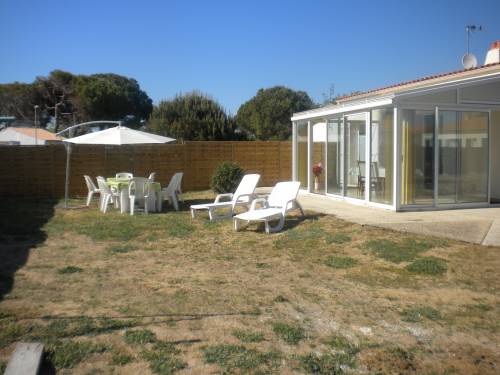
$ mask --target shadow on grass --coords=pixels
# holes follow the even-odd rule
[[[293,229],[305,222],[311,221],[315,221],[327,215],[320,213],[305,212],[303,217],[296,211],[286,216],[284,227],[280,232],[282,233]],[[265,232],[265,227],[264,223],[252,223],[244,229],[257,232]],[[279,220],[270,222],[271,226],[275,226]]]
[[[13,286],[15,273],[25,264],[28,258],[30,250],[36,247],[46,240],[46,235],[42,228],[54,215],[54,207],[58,201],[54,200],[44,200],[4,198],[0,206],[0,302],[11,291]]]
[[[193,205],[202,204],[213,203],[213,199],[187,199],[189,200],[180,201],[179,204],[179,211],[183,212],[187,212],[190,211],[190,206]],[[173,210],[173,208],[169,203],[165,202],[166,210]]]

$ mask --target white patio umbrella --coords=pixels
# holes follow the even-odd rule
[[[66,170],[65,189],[65,207],[67,207],[70,170],[70,158],[73,144],[116,145],[149,144],[169,143],[175,141],[175,139],[131,129],[124,126],[118,125],[118,126],[104,130],[86,134],[76,137],[65,139],[63,142],[67,152]]]

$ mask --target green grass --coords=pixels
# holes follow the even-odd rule
[[[136,246],[129,244],[125,244],[121,245],[117,245],[109,246],[107,249],[110,253],[115,254],[127,253],[132,251],[137,250],[137,246]]]
[[[290,324],[282,322],[274,322],[272,326],[273,331],[277,336],[288,344],[292,345],[296,345],[305,338],[305,330],[300,325],[296,324]]]
[[[342,269],[350,268],[355,266],[358,262],[357,260],[351,257],[347,256],[340,256],[332,255],[326,259],[325,264],[326,265],[333,268]]]
[[[83,269],[79,267],[73,266],[66,266],[66,267],[58,269],[57,272],[60,274],[67,274],[78,273],[83,272]]]
[[[132,362],[134,360],[133,356],[130,355],[126,353],[120,352],[116,352],[115,350],[112,355],[111,360],[111,364],[115,366],[123,366],[127,364]]]
[[[285,297],[281,295],[276,296],[273,300],[273,302],[280,303],[288,302],[288,299]]]
[[[364,245],[364,247],[371,251],[375,255],[385,260],[395,263],[408,262],[413,260],[421,253],[434,247],[435,247],[435,242],[426,240],[418,241],[412,238],[408,238],[398,242],[386,239],[376,239],[367,241]]]
[[[401,311],[400,313],[402,321],[411,322],[420,322],[424,318],[428,319],[433,321],[442,319],[441,313],[437,310],[431,307],[427,306],[422,306],[420,307],[408,308]]]
[[[108,346],[100,344],[96,344],[88,342],[60,341],[47,346],[48,359],[57,369],[68,368],[72,368],[81,362],[87,359],[91,354],[102,353],[110,349]]]
[[[345,364],[341,362],[343,357],[329,353],[323,354],[311,353],[303,355],[297,357],[301,368],[304,372],[308,374],[329,375],[340,375],[345,373],[341,366]]]
[[[18,340],[22,337],[27,333],[27,329],[24,327],[14,322],[3,322],[0,326],[0,348],[3,348]]]
[[[3,374],[4,373],[7,366],[7,362],[2,360],[0,360],[0,374]]]
[[[411,363],[414,359],[414,354],[411,352],[400,347],[391,347],[393,348],[388,348],[386,351],[395,357],[406,362]]]
[[[314,246],[318,245],[320,241],[324,239],[329,233],[325,231],[321,223],[313,221],[295,228],[294,228],[279,236],[273,243],[273,247],[276,249],[312,248]]]
[[[333,234],[327,234],[325,237],[325,243],[328,244],[343,244],[351,241],[352,239],[351,237],[343,233],[337,233]]]
[[[82,336],[86,335],[91,336],[115,331],[134,326],[138,322],[131,320],[126,321],[111,319],[98,319],[82,318],[80,319],[57,319],[52,321],[46,325],[34,325],[30,327],[30,331],[28,337],[33,340],[40,340],[45,341],[57,338],[65,338]]]
[[[236,330],[234,331],[233,332],[233,336],[239,339],[240,341],[245,343],[260,342],[264,341],[264,337],[263,333],[259,332],[255,332],[250,330]]]
[[[156,336],[152,331],[145,329],[139,330],[127,330],[124,334],[124,340],[127,344],[132,345],[144,345],[148,343],[152,343],[156,341]]]
[[[110,212],[104,216],[101,212],[90,211],[79,212],[77,216],[70,212],[53,218],[50,222],[46,224],[43,228],[47,233],[56,235],[68,231],[73,232],[87,236],[96,241],[108,240],[123,241],[129,241],[139,238],[146,232],[149,236],[153,232],[163,233],[172,237],[185,238],[191,235],[196,228],[190,221],[188,217],[173,214],[151,215],[122,215],[117,212]]]
[[[277,369],[280,365],[280,354],[274,351],[263,352],[255,349],[250,349],[240,345],[222,344],[203,348],[204,359],[206,363],[219,365],[226,373],[231,374],[239,370],[243,373],[265,373],[265,371],[269,371]]]
[[[336,350],[340,350],[346,352],[344,353],[356,354],[359,350],[359,348],[348,340],[346,337],[337,334],[337,335],[332,336],[325,341],[325,344],[331,348]]]
[[[416,260],[407,266],[406,267],[407,270],[412,273],[427,275],[435,276],[444,274],[447,270],[446,261],[440,258],[430,256],[428,257],[423,257]]]
[[[152,350],[146,350],[141,353],[141,357],[149,363],[150,368],[153,373],[163,375],[170,375],[179,370],[186,368],[188,365],[177,356],[180,352],[172,343],[158,341],[153,346]]]

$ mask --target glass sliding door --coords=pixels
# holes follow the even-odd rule
[[[307,122],[300,122],[296,124],[297,128],[296,153],[297,173],[297,177],[298,181],[300,181],[302,189],[307,189],[308,187],[308,126]]]
[[[488,202],[489,144],[489,117],[487,112],[460,112],[459,122],[458,126],[460,137],[459,160],[457,188],[458,203]]]
[[[391,205],[393,202],[393,195],[394,137],[394,110],[392,108],[373,110],[371,113],[371,140],[370,151],[371,155],[370,166],[370,201],[373,202]]]
[[[364,199],[365,188],[368,183],[366,180],[366,159],[365,155],[366,135],[366,116],[364,112],[360,114],[345,116],[346,121],[345,138],[345,180],[346,178],[345,195],[348,197],[360,199]]]
[[[327,179],[327,193],[331,194],[342,195],[343,193],[344,169],[343,160],[344,140],[343,131],[344,133],[343,118],[338,118],[336,119],[329,119],[327,123],[327,169],[326,173]]]
[[[313,185],[311,188],[311,192],[319,194],[324,194],[326,185],[325,178],[325,165],[326,143],[326,120],[318,120],[311,124],[312,128],[312,160],[311,171],[313,178]]]
[[[457,174],[459,147],[459,140],[457,118],[457,112],[451,111],[440,111],[439,114],[438,139],[437,137],[439,151],[438,166],[438,204],[457,203]]]
[[[487,202],[488,198],[488,113],[484,112],[471,112],[439,111],[438,144],[439,148],[438,183],[438,204],[447,204]]]
[[[434,143],[435,121],[435,112],[430,110],[401,110],[400,122],[402,153],[401,194],[401,205],[434,205]]]

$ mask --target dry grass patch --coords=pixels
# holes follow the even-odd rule
[[[401,233],[352,223],[307,211],[305,220],[292,214],[284,232],[267,236],[259,225],[238,233],[233,231],[231,220],[208,223],[204,216],[191,221],[187,208],[190,203],[211,197],[204,193],[187,194],[183,211],[154,214],[121,215],[113,210],[104,215],[96,209],[60,210],[45,202],[25,202],[19,206],[8,202],[0,207],[0,239],[2,247],[0,269],[0,361],[6,361],[18,340],[40,340],[51,346],[52,360],[60,367],[71,367],[71,373],[84,374],[88,372],[144,374],[269,373],[445,373],[453,368],[456,373],[495,374],[500,364],[498,351],[500,304],[500,249]]]

